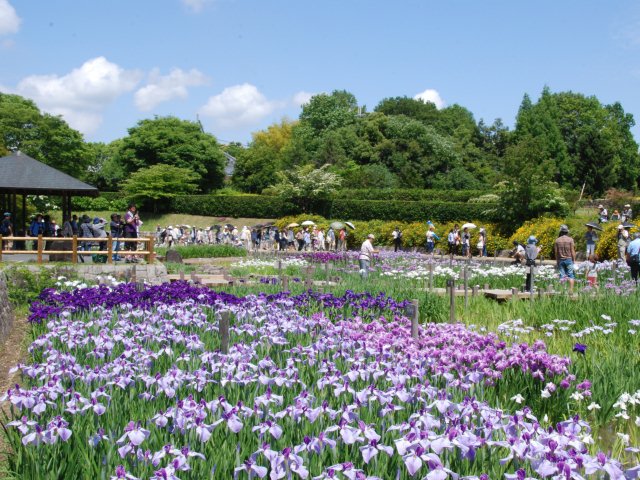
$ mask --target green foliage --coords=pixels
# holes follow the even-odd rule
[[[7,279],[8,297],[13,306],[21,310],[26,310],[38,297],[43,290],[49,288],[54,288],[58,275],[57,269],[39,269],[34,271],[22,266],[11,266],[2,270]]]
[[[81,133],[73,129],[60,117],[41,112],[33,101],[14,95],[0,93],[0,150],[6,153],[12,150],[18,150],[44,163],[73,176],[82,176],[90,160],[89,152],[85,144]]]
[[[596,254],[600,260],[614,260],[618,258],[618,224],[614,222],[610,222],[604,225],[604,232],[598,232],[599,237],[599,241],[596,246]],[[632,238],[633,238],[633,233],[637,232],[638,228],[632,228],[629,230]]]
[[[527,220],[538,217],[545,213],[561,216],[568,214],[568,206],[565,200],[552,183],[548,181],[549,175],[553,167],[542,145],[540,138],[526,137],[517,144],[508,148],[505,163],[505,172],[507,178],[504,190],[500,193],[500,202],[498,208],[499,217],[504,224],[505,230],[513,229]]]
[[[245,257],[247,253],[246,249],[235,247],[231,245],[191,245],[187,246],[179,246],[171,248],[178,252],[183,259],[196,258],[212,258],[235,257]],[[168,249],[164,247],[157,248],[158,255],[165,256]]]
[[[106,211],[121,212],[125,211],[131,200],[120,193],[114,192],[101,192],[99,197],[72,197],[72,208],[77,211]]]
[[[157,117],[153,119],[142,120],[134,127],[129,129],[129,135],[122,140],[122,144],[119,154],[122,165],[126,172],[130,174],[140,169],[159,164],[164,164],[182,168],[188,168],[200,176],[199,185],[201,190],[207,192],[221,187],[223,183],[226,160],[214,136],[203,132],[200,125],[196,122],[181,120],[175,117]]]
[[[187,196],[177,196],[170,201],[170,211],[180,214],[185,214],[215,216],[226,216],[238,218],[274,218],[294,213],[300,211],[300,207],[288,199],[270,196],[252,195],[231,196],[225,195],[191,195]]]
[[[297,167],[292,170],[279,172],[278,173],[279,182],[272,187],[281,198],[289,199],[301,204],[303,211],[307,211],[311,201],[326,198],[337,190],[341,183],[340,177],[333,173],[329,172],[326,165],[320,168],[315,169],[312,165],[305,165],[307,166]]]
[[[123,184],[123,191],[127,197],[139,203],[145,203],[150,201],[153,207],[153,212],[157,210],[157,202],[160,200],[167,200],[180,195],[195,193],[198,188],[197,183],[201,176],[187,168],[181,168],[165,164],[157,164],[147,168],[142,168],[129,176],[129,177]]]

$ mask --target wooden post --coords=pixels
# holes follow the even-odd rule
[[[229,335],[230,315],[230,311],[223,311],[220,315],[219,329],[221,345],[220,349],[222,354],[228,354],[229,348]]]
[[[0,263],[2,260],[2,255],[3,245],[2,236],[0,233]]]
[[[282,260],[280,259],[279,258],[277,262],[278,276],[281,277],[282,277]]]
[[[411,301],[412,308],[411,329],[411,334],[413,339],[416,340],[418,339],[418,334],[419,312],[419,302],[416,298]]]
[[[518,295],[518,289],[516,287],[512,287],[511,292],[512,296],[512,300],[516,300]]]
[[[486,290],[484,291],[489,290],[490,286],[489,284],[485,283],[484,286],[484,290]]]
[[[433,290],[433,263],[430,263],[429,266],[429,291],[432,292]]]
[[[449,323],[455,323],[455,279],[451,278],[447,280],[447,287],[449,288],[450,300],[450,310]]]
[[[472,296],[474,297],[478,295],[479,290],[480,286],[478,285],[474,285],[472,291]]]
[[[107,263],[112,265],[113,261],[113,257],[112,259],[113,251],[113,245],[112,240],[110,235],[106,238],[108,238],[107,245],[108,243],[107,250]]]
[[[43,237],[41,233],[39,236],[38,234],[37,247],[37,263],[40,264],[42,263],[42,259],[43,241],[42,239]]]
[[[148,252],[146,260],[148,264],[154,263],[155,252],[154,251],[154,244],[155,240],[154,237],[150,236],[149,238],[148,236],[148,246],[147,250]]]
[[[494,250],[494,256],[493,265],[495,268],[497,255],[497,250]]]
[[[464,292],[464,301],[465,311],[468,307],[468,268],[466,264],[463,271]]]
[[[534,265],[531,265],[530,268],[530,301],[533,302],[534,300],[534,295],[535,273],[535,269]]]
[[[72,240],[72,263],[77,265],[78,261],[78,246],[77,235],[73,235]]]
[[[180,281],[184,281],[185,279],[184,271],[180,271],[179,276],[180,274]]]
[[[288,291],[289,289],[289,280],[288,276],[283,276],[281,280],[282,288],[283,291]]]

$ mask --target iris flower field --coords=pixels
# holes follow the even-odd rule
[[[426,258],[414,255],[382,257],[366,281],[361,281],[352,262],[321,255],[292,259],[282,267],[302,279],[306,265],[317,264],[316,278],[326,275],[321,263],[332,261],[343,282],[322,292],[294,281],[285,293],[272,279],[277,270],[276,259],[245,260],[230,267],[237,272],[261,274],[266,280],[252,287],[238,286],[219,291],[181,281],[152,287],[121,283],[94,286],[60,280],[58,288],[45,290],[29,310],[32,330],[27,362],[16,366],[21,382],[4,392],[6,448],[10,450],[1,468],[7,478],[34,479],[429,479],[529,479],[638,478],[640,470],[640,387],[639,362],[640,298],[622,269],[603,264],[599,289],[579,285],[576,297],[561,296],[500,304],[479,297],[457,307],[457,323],[448,323],[447,301],[424,290]],[[523,268],[475,266],[472,277],[487,283],[516,286],[524,280]],[[405,308],[412,297],[420,300],[420,328],[415,340]],[[228,354],[221,351],[220,318],[227,311],[231,316]],[[461,265],[437,264],[437,282],[459,274]],[[562,288],[551,271],[542,270],[539,279]]]

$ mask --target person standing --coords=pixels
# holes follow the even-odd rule
[[[435,227],[432,225],[430,225],[426,233],[426,253],[429,254],[433,254],[435,245],[435,241],[436,237],[435,232]]]
[[[632,209],[630,204],[625,204],[622,213],[621,220],[624,224],[626,222],[630,222],[633,220],[633,216]]]
[[[485,257],[487,256],[487,236],[486,231],[484,227],[481,227],[479,231],[479,235],[478,239],[477,246],[479,253],[480,256]]]
[[[123,234],[123,226],[120,215],[114,212],[110,217],[110,230],[111,238],[113,242],[113,250],[112,261],[120,261],[123,259],[119,256],[119,252],[121,249],[121,244],[120,239]],[[161,240],[162,232],[157,235],[158,246],[162,244]]]
[[[334,251],[335,249],[335,233],[332,227],[330,227],[327,233],[327,237],[328,249],[330,251]]]
[[[363,243],[362,242],[359,258],[359,264],[360,268],[359,272],[362,279],[368,278],[368,273],[370,268],[371,262],[373,255],[379,252],[373,248],[373,242],[375,238],[373,234],[369,234]]]
[[[124,218],[124,237],[127,239],[133,239],[138,238],[139,218],[135,204],[129,204],[127,211]],[[129,252],[136,251],[137,247],[137,242],[130,241],[132,242],[125,242],[124,249]],[[138,261],[137,257],[128,254],[125,258],[125,262],[129,263]]]
[[[631,276],[637,287],[638,283],[638,279],[640,271],[640,233],[634,233],[634,239],[628,244],[626,255],[627,262],[631,270]]]
[[[606,208],[601,204],[598,206],[599,212],[599,223],[607,223],[608,221],[608,212]]]
[[[617,238],[618,258],[619,261],[625,261],[626,255],[626,250],[629,243],[630,238],[629,231],[625,229],[623,225],[619,225],[618,228]]]
[[[396,226],[392,233],[392,237],[394,246],[394,252],[398,252],[401,248],[402,237],[402,233],[399,227],[397,226]]]
[[[0,223],[0,234],[4,237],[10,237],[14,236],[13,227],[11,220],[11,212],[4,212],[3,219]],[[3,240],[2,244],[0,245],[0,249],[11,249],[10,242]]]
[[[339,232],[338,246],[338,250],[342,252],[346,250],[346,231],[343,227]]]
[[[560,277],[561,280],[567,278],[569,283],[569,294],[573,293],[575,279],[574,264],[576,256],[575,251],[575,245],[574,241],[569,235],[569,229],[565,224],[561,225],[558,238],[554,241],[554,251],[557,265]]]
[[[536,264],[536,260],[540,252],[541,248],[537,246],[538,239],[532,235],[527,239],[527,245],[525,248],[525,265],[530,268],[527,269],[525,291],[531,291],[534,287],[532,280],[532,269],[535,269]]]
[[[586,249],[586,258],[588,258],[595,253],[595,249],[596,243],[598,239],[597,235],[592,226],[587,225],[587,232],[585,233]]]
[[[464,228],[462,234],[461,240],[462,244],[462,256],[465,257],[471,258],[470,239],[470,234],[468,228]]]

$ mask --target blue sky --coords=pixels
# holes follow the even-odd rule
[[[371,110],[383,97],[420,95],[440,105],[462,104],[490,124],[497,117],[511,127],[524,92],[536,99],[546,84],[554,91],[570,90],[598,97],[604,103],[618,102],[640,122],[640,3],[636,1],[477,1],[267,0],[0,0],[0,90],[32,98],[42,110],[61,115],[91,141],[110,141],[121,137],[139,120],[161,114],[194,120],[198,115],[207,130],[223,141],[249,141],[252,133],[284,118],[297,119],[301,105],[313,94],[345,88]],[[640,140],[640,126],[633,131]]]

